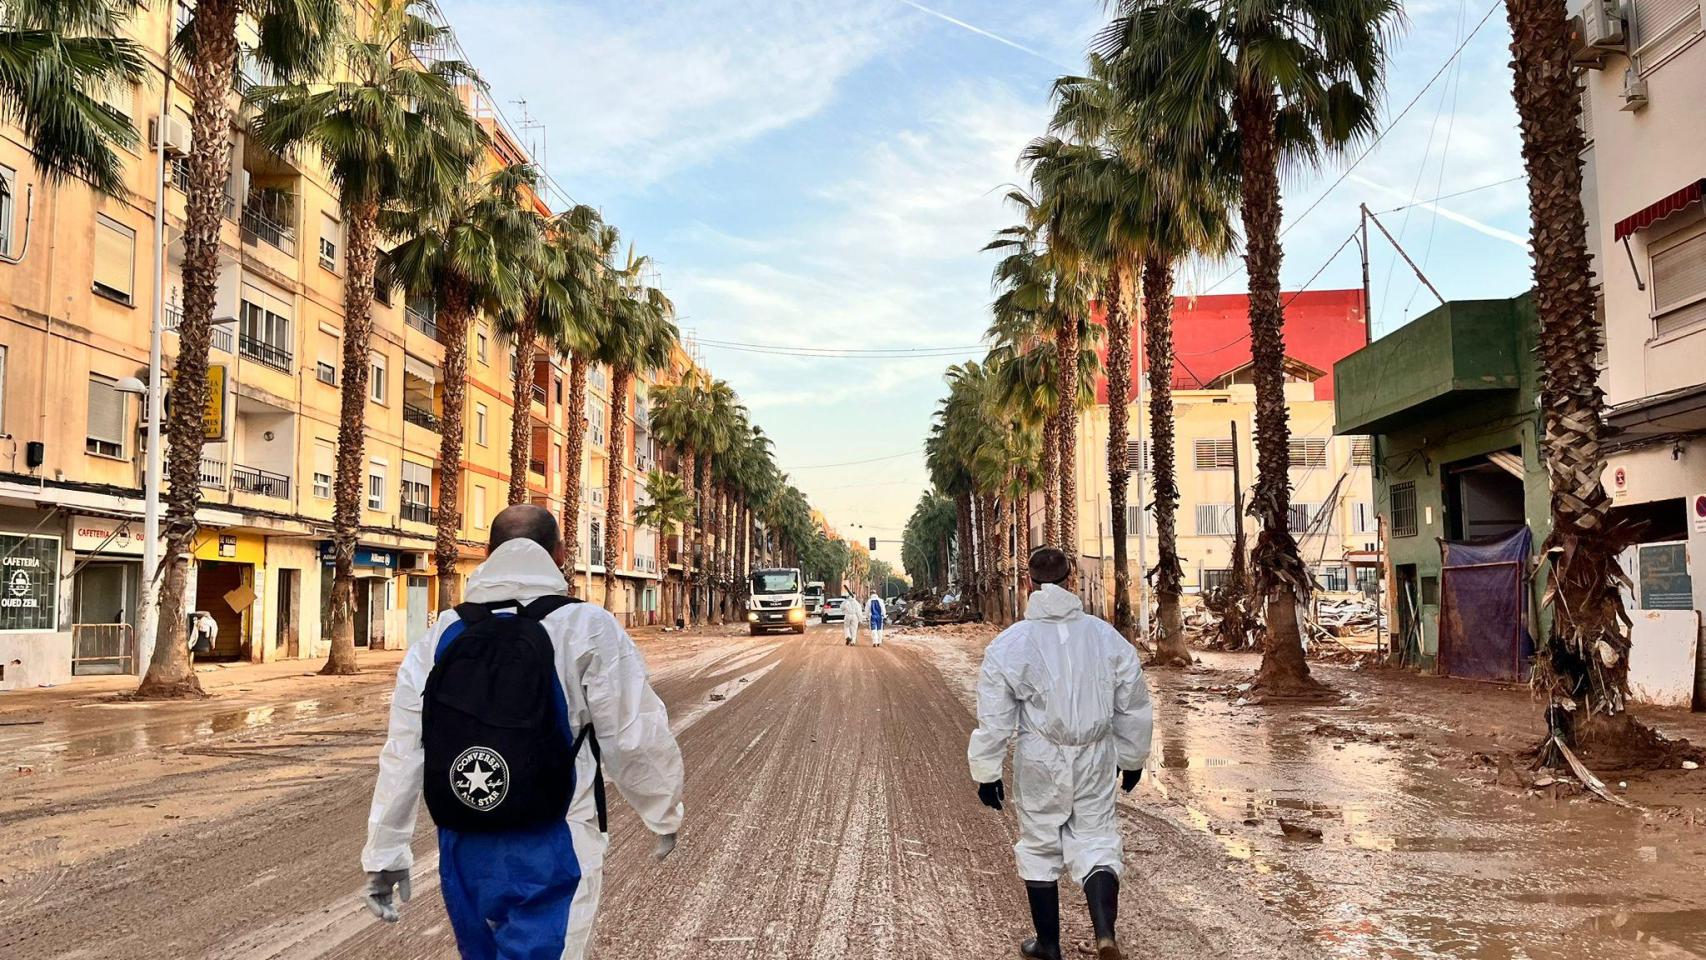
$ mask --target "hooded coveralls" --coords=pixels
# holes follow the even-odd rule
[[[842,606],[845,639],[847,644],[855,644],[857,640],[862,610],[862,606],[854,595],[850,594],[843,599]]]
[[[980,784],[1000,780],[1009,742],[1017,734],[1013,798],[1021,834],[1015,847],[1019,876],[1025,881],[1054,882],[1064,871],[1080,884],[1099,866],[1121,874],[1123,847],[1117,823],[1115,799],[1120,770],[1140,770],[1149,755],[1152,732],[1152,705],[1134,648],[1109,623],[1085,614],[1078,596],[1051,583],[1030,595],[1024,620],[1001,632],[987,648],[978,686],[978,728],[972,733],[968,750],[971,776]]]
[[[886,610],[883,602],[879,595],[873,594],[869,601],[870,628],[873,636],[873,646],[880,646],[883,641],[883,634]]]
[[[438,865],[443,897],[462,957],[473,960],[576,960],[584,956],[599,898],[607,836],[599,831],[593,794],[595,760],[584,746],[576,758],[574,795],[565,823],[525,832],[473,834],[440,829]],[[682,822],[683,764],[664,706],[649,685],[643,656],[612,616],[596,604],[578,603],[559,608],[541,621],[551,639],[570,732],[592,723],[600,744],[606,774],[654,834],[677,833]],[[443,636],[462,630],[455,612],[445,611],[426,636],[412,643],[398,672],[387,739],[372,802],[362,863],[366,871],[409,869],[414,862],[410,846],[423,779],[422,693]],[[551,556],[533,541],[512,540],[499,546],[471,577],[465,596],[469,602],[525,601],[567,592],[567,584]]]

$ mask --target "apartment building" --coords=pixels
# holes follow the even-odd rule
[[[1641,540],[1624,559],[1635,584],[1625,600],[1635,613],[1636,647],[1706,641],[1699,622],[1706,605],[1706,162],[1699,148],[1706,136],[1706,32],[1699,0],[1576,0],[1570,4],[1583,94],[1583,128],[1586,136],[1583,195],[1595,281],[1606,332],[1601,382],[1613,435],[1602,480],[1620,517],[1641,522]],[[1698,679],[1699,696],[1706,702],[1706,675]]]
[[[1255,482],[1255,398],[1248,341],[1248,299],[1242,294],[1179,298],[1174,307],[1175,364],[1172,385],[1175,432],[1175,476],[1181,495],[1177,510],[1177,540],[1187,593],[1212,588],[1230,573],[1234,536],[1240,523],[1253,544],[1258,523],[1235,509],[1240,488],[1246,505]],[[1334,437],[1333,363],[1366,342],[1360,289],[1286,293],[1286,396],[1291,435],[1292,531],[1322,590],[1361,590],[1377,577],[1379,545],[1373,502],[1372,457],[1366,438]],[[1081,588],[1091,605],[1111,612],[1113,576],[1112,521],[1107,464],[1108,414],[1106,381],[1098,379],[1098,405],[1080,414],[1076,454]],[[1135,600],[1146,590],[1141,573],[1159,560],[1153,511],[1153,483],[1147,382],[1141,399],[1135,389],[1148,370],[1141,343],[1141,323],[1133,323],[1133,395],[1128,408],[1128,480],[1126,529]],[[1032,495],[1031,542],[1042,542],[1043,506],[1041,493]]]
[[[164,50],[182,7],[140,5],[127,29],[149,52],[153,79],[108,98],[138,129],[140,145],[123,151],[129,196],[101,198],[79,183],[50,184],[37,173],[16,127],[0,127],[0,174],[10,187],[0,205],[0,481],[0,549],[14,573],[0,617],[0,689],[56,680],[78,673],[136,672],[140,620],[145,404],[116,387],[126,377],[146,380],[156,276],[155,217],[165,222],[163,302],[165,367],[173,367],[182,283],[185,176],[172,160],[164,208],[155,210],[153,129],[187,141],[189,95],[174,83],[165,123],[160,122]],[[262,660],[323,656],[329,645],[321,630],[330,597],[333,476],[340,399],[344,266],[343,231],[335,195],[311,150],[279,156],[246,137],[240,109],[234,131],[211,358],[229,427],[202,451],[202,496],[187,609],[208,611],[221,626],[212,659]],[[464,578],[483,557],[490,520],[508,499],[514,378],[531,378],[529,493],[534,502],[560,512],[566,487],[566,360],[541,349],[532,371],[516,371],[512,347],[483,317],[469,328],[464,452],[458,464],[439,463],[443,348],[432,305],[383,289],[376,294],[365,448],[364,509],[357,553],[357,645],[396,648],[427,629],[440,575]],[[469,90],[469,108],[493,136],[488,170],[527,156],[485,95]],[[431,554],[438,510],[460,516],[461,557],[455,571],[437,571]],[[657,579],[655,542],[629,536],[622,572],[636,581]],[[439,483],[445,469],[461,471],[460,503],[442,504]],[[647,459],[643,386],[628,423]],[[602,492],[603,466],[593,454],[585,478]],[[593,450],[602,450],[604,425],[595,418]],[[625,516],[632,517],[633,483],[627,483]],[[627,609],[646,609],[643,588]],[[246,62],[238,85],[255,77]]]

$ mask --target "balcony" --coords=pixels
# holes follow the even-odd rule
[[[224,490],[226,486],[225,475],[226,462],[219,458],[203,456],[199,459],[198,472],[199,485],[205,488],[217,490]]]
[[[287,373],[292,371],[293,356],[290,351],[252,336],[244,335],[239,338],[241,356],[256,360],[265,365]]]
[[[547,389],[542,385],[534,382],[531,386],[532,401],[536,404],[543,405],[547,405]]]
[[[241,219],[243,241],[251,246],[258,242],[265,242],[287,255],[294,257],[296,234],[294,227],[290,225],[294,220],[294,197],[289,193],[267,191],[252,192],[244,204]]]
[[[412,299],[405,307],[405,320],[407,325],[436,340],[440,337],[434,315],[429,307],[423,306]]]
[[[232,354],[236,337],[228,324],[214,324],[210,331],[210,348]],[[182,306],[175,303],[168,303],[163,306],[163,330],[176,332],[181,325],[183,317]]]
[[[419,426],[436,433],[442,432],[440,419],[429,410],[419,405],[404,403],[403,412],[405,422]]]
[[[436,522],[435,512],[427,503],[403,502],[401,506],[401,519],[405,521],[431,525]]]
[[[528,465],[529,472],[543,476],[546,471],[546,463],[543,458],[529,458]]]
[[[288,500],[290,496],[290,478],[282,475],[255,468],[238,465],[233,465],[231,471],[232,488],[237,491]]]

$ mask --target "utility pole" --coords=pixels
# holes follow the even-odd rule
[[[168,41],[159,116],[155,126],[156,178],[154,217],[154,285],[152,301],[148,379],[144,398],[148,408],[145,446],[142,593],[138,622],[139,632],[135,662],[139,676],[145,674],[152,658],[159,621],[160,549],[160,526],[163,453],[161,431],[164,392],[163,373],[163,347],[166,205],[166,147],[165,126],[170,116],[172,83],[171,29],[176,17],[168,15]]]
[[[1368,215],[1366,205],[1359,205],[1360,216],[1359,243],[1361,258],[1362,302],[1365,324],[1365,345],[1372,343],[1372,323],[1369,252],[1368,229],[1367,231]]]
[[[1144,572],[1147,564],[1147,550],[1145,496],[1147,470],[1144,443],[1144,374],[1147,368],[1142,318],[1148,311],[1145,303],[1136,328],[1137,352],[1138,357],[1135,397],[1136,418],[1136,441],[1139,454],[1136,474],[1137,478],[1136,489],[1138,557],[1139,610],[1140,637],[1148,643],[1151,627],[1149,593],[1149,582]]]
[[[1239,592],[1247,592],[1245,567],[1246,543],[1244,516],[1244,504],[1241,484],[1240,453],[1238,437],[1238,423],[1233,419],[1230,423],[1232,442],[1233,462],[1232,466],[1234,487],[1234,537],[1233,578]]]

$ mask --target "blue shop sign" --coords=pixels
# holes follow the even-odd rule
[[[398,554],[394,551],[357,547],[353,559],[354,565],[358,567],[373,567],[394,570],[398,568]],[[330,542],[323,542],[321,549],[321,558],[323,563],[330,564],[335,561],[335,546]]]

